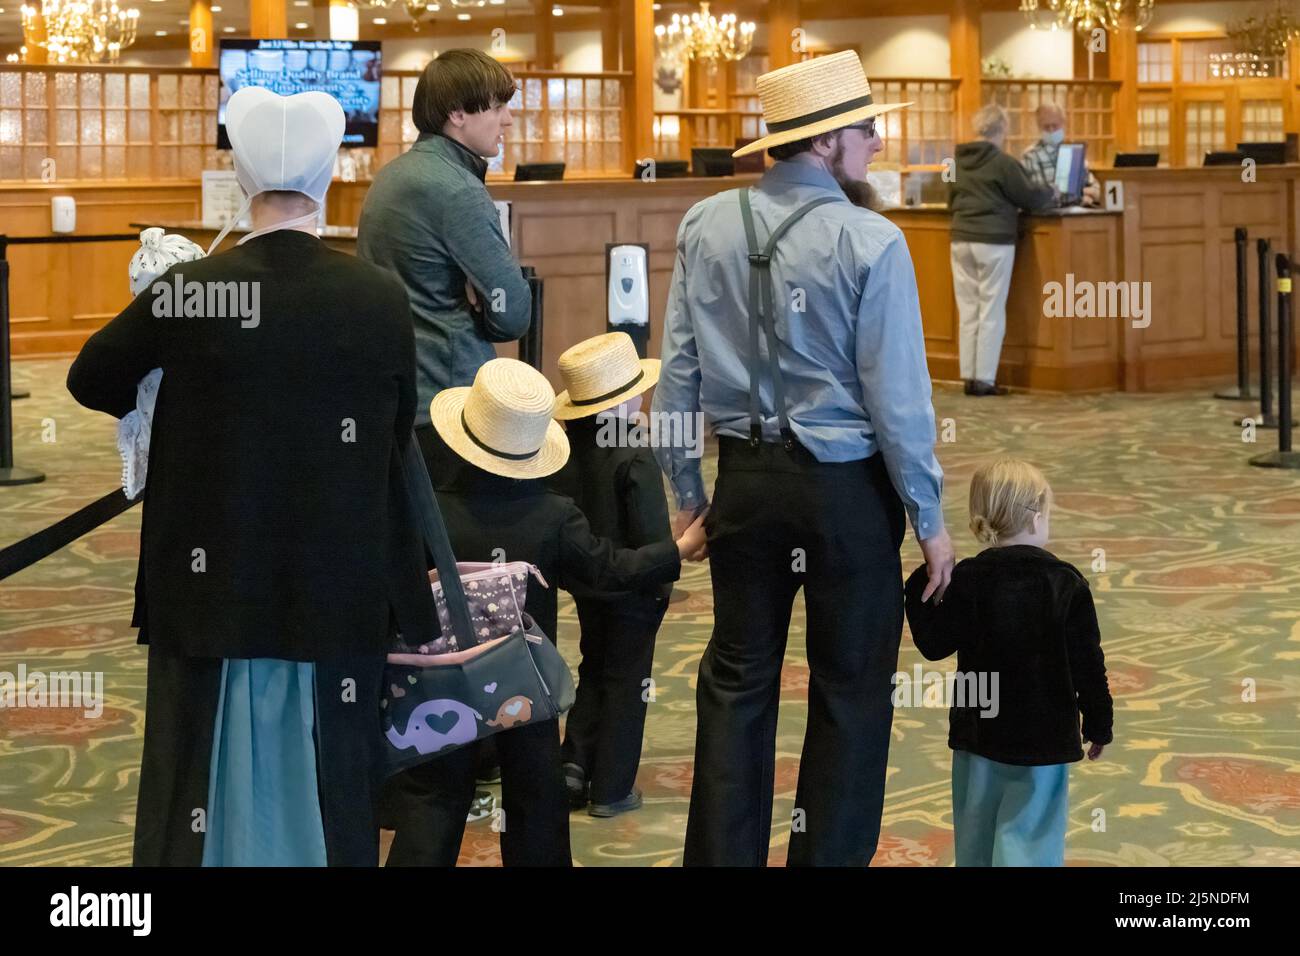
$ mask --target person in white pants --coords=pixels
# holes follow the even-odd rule
[[[1020,209],[1039,211],[1055,203],[1055,188],[1033,186],[1023,167],[1003,150],[1007,127],[1007,112],[996,104],[983,107],[976,115],[973,123],[978,140],[957,145],[955,181],[951,185],[949,206],[952,212],[951,268],[959,318],[960,369],[967,395],[1005,394],[1006,389],[995,384],[1006,323],[1006,307],[1015,254]]]

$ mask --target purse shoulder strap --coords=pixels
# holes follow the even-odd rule
[[[424,543],[435,563],[446,602],[457,647],[462,650],[475,646],[478,642],[473,628],[468,604],[442,515],[432,488],[431,480],[416,437],[413,433],[408,442],[403,462],[406,481],[420,526]]]

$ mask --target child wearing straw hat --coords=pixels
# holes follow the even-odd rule
[[[522,560],[537,566],[550,588],[530,579],[526,601],[529,614],[553,641],[558,627],[555,589],[635,590],[668,583],[678,578],[682,559],[704,548],[703,520],[695,522],[676,543],[668,539],[630,550],[595,535],[578,505],[539,481],[557,472],[570,457],[569,443],[562,427],[552,417],[557,398],[546,377],[525,363],[500,357],[481,366],[472,386],[444,389],[431,401],[430,418],[442,439],[462,465],[436,489],[454,553],[460,561]],[[501,858],[506,866],[570,865],[568,805],[561,765],[558,722],[529,723],[495,736],[500,755],[505,826],[501,831]],[[395,795],[396,833],[388,865],[455,865],[475,787],[476,748],[471,745],[399,775]]]
[[[563,748],[565,778],[572,807],[604,818],[640,808],[643,795],[634,787],[641,751],[646,709],[644,682],[650,678],[656,635],[667,608],[671,583],[646,589],[616,593],[575,589],[574,596],[581,630],[580,647],[582,655],[576,699],[567,720]],[[662,475],[650,449],[607,440],[609,434],[626,435],[629,431],[606,428],[617,418],[627,419],[639,412],[643,394],[659,380],[660,360],[639,358],[632,338],[623,332],[611,332],[582,341],[559,356],[558,367],[566,389],[557,396],[555,418],[565,423],[572,454],[554,486],[575,499],[596,533],[622,546],[637,547],[672,539]]]
[[[937,604],[924,601],[925,567],[918,567],[906,584],[906,613],[917,649],[930,661],[959,656],[950,717],[949,747],[953,750],[952,791],[956,866],[1062,866],[1064,859],[1069,764],[1084,758],[1080,740],[1089,741],[1088,760],[1097,760],[1112,739],[1112,705],[1095,611],[1088,583],[1076,568],[1047,551],[1051,488],[1038,468],[1021,460],[1002,458],[977,469],[970,487],[970,528],[987,549],[956,564],[949,587]],[[964,688],[992,688],[974,703]]]

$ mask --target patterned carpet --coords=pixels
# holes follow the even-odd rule
[[[975,542],[965,529],[967,481],[978,463],[1001,452],[1038,462],[1055,486],[1052,550],[1088,575],[1095,596],[1116,706],[1116,740],[1098,763],[1074,765],[1066,860],[1073,865],[1300,865],[1300,475],[1246,466],[1246,459],[1275,443],[1275,433],[1261,432],[1259,445],[1244,444],[1231,418],[1236,406],[1208,398],[1208,390],[1154,395],[966,397],[950,386],[938,386],[935,398],[939,419],[952,419],[939,452],[947,477],[946,513],[960,557],[971,554]],[[102,670],[106,678],[103,714],[89,719],[76,709],[0,709],[0,865],[128,864],[143,717],[145,658],[129,626],[140,514],[136,509],[0,586],[0,671]],[[572,816],[573,857],[582,865],[673,865],[679,862],[692,769],[695,669],[712,627],[707,565],[687,569],[659,639],[640,785],[647,799],[643,810],[610,820]],[[40,485],[0,489],[0,545],[16,541],[113,488],[120,471],[110,419],[77,408],[63,388],[67,361],[16,362],[15,383],[33,395],[15,404],[17,463],[49,475]],[[895,714],[883,834],[876,865],[950,865],[953,859],[945,710],[913,707]],[[806,711],[807,665],[803,650],[803,611],[797,607],[783,678],[771,862],[783,863]],[[468,829],[462,863],[499,863],[496,834],[482,822]],[[561,648],[573,658],[577,619],[568,600],[561,602]],[[904,634],[900,671],[924,662]],[[910,537],[904,547],[905,570],[919,564],[919,551]]]

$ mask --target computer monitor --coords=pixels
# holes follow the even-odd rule
[[[692,148],[692,175],[696,177],[714,177],[735,175],[735,162],[732,156],[732,148]]]
[[[1211,151],[1206,153],[1203,162],[1203,166],[1229,166],[1240,165],[1242,161],[1246,158],[1243,153],[1236,151]]]
[[[1083,199],[1086,145],[1081,143],[1064,143],[1059,148],[1055,174],[1055,184],[1062,205],[1074,205],[1080,203]]]
[[[520,163],[515,167],[514,181],[518,182],[525,181],[558,181],[563,179],[566,163]]]
[[[1113,164],[1115,168],[1134,167],[1154,167],[1158,165],[1159,159],[1159,154],[1154,152],[1133,152],[1129,153],[1116,153]]]
[[[1257,165],[1280,165],[1285,163],[1286,144],[1284,140],[1274,142],[1242,142],[1237,144],[1237,150],[1247,158],[1254,159]]]
[[[654,175],[656,179],[679,178],[684,178],[690,175],[689,164],[683,160],[654,160]],[[637,161],[635,169],[635,178],[640,179],[649,164],[642,161]]]

